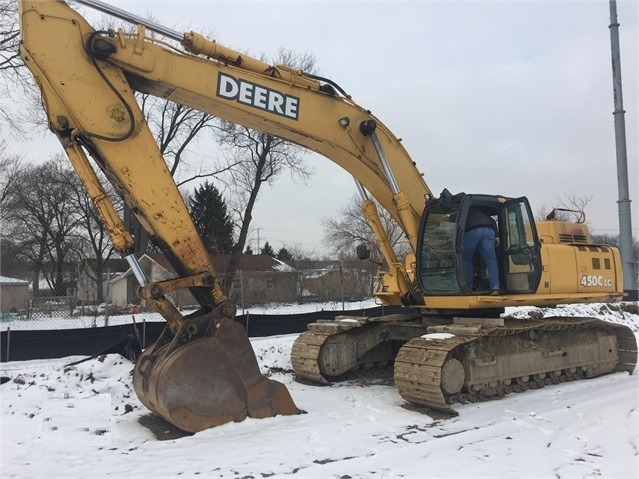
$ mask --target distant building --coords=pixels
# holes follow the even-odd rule
[[[111,277],[108,282],[108,292],[105,293],[110,304],[122,306],[127,305],[133,305],[142,304],[136,293],[137,281],[131,269],[127,267],[125,271]],[[141,267],[146,277],[149,282],[159,282],[176,277],[176,274],[168,261],[162,253],[146,253],[138,259]],[[197,304],[194,298],[188,290],[183,290],[170,293],[167,296],[177,308],[184,307],[193,306]]]
[[[109,286],[109,279],[114,277],[127,271],[129,266],[126,260],[122,259],[110,259],[105,262],[101,279],[102,285],[102,295],[99,294],[97,285],[98,281],[96,274],[96,259],[89,258],[82,261],[78,267],[77,284],[77,299],[80,303],[89,304],[100,304],[105,302]]]
[[[29,282],[19,279],[0,276],[0,312],[4,313],[22,310],[26,310],[31,295],[29,289]]]
[[[268,255],[241,255],[239,266],[230,296],[233,301],[239,303],[243,301],[245,305],[259,304],[271,302],[289,302],[297,300],[297,272],[291,267]],[[78,300],[96,303],[105,302],[116,306],[137,305],[141,303],[136,294],[137,280],[125,260],[110,260],[103,279],[104,284],[103,288],[104,296],[101,300],[96,297],[96,282],[89,263],[80,268],[78,283]],[[160,282],[177,276],[173,268],[162,253],[148,253],[141,256],[138,260],[149,282]],[[197,302],[188,289],[169,293],[169,298],[177,308],[197,306]],[[231,257],[230,253],[210,257],[217,274],[222,275],[227,270]]]
[[[237,305],[247,307],[252,305],[279,302],[293,302],[298,300],[298,273],[293,267],[268,255],[241,255],[238,270],[229,296]],[[216,270],[222,275],[227,269],[231,258],[230,253],[212,256],[212,261]]]
[[[314,261],[308,260],[301,262],[292,262],[299,273],[299,280],[301,287],[301,301],[337,301],[341,300],[352,301],[372,297],[377,270],[376,264],[359,260],[328,260]]]

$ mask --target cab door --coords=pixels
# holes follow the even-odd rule
[[[540,243],[538,238],[535,224],[528,201],[525,197],[512,199],[505,202],[501,210],[500,219],[500,239],[501,243],[503,288],[505,293],[533,293],[537,290],[541,276],[541,266]]]

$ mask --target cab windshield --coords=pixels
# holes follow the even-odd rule
[[[418,254],[420,287],[425,294],[457,294],[461,291],[457,278],[457,260],[455,252],[456,228],[456,220],[459,213],[458,205],[436,205],[429,209],[422,227],[421,242]]]

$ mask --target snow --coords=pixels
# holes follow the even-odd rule
[[[450,333],[430,333],[428,334],[422,335],[421,338],[428,340],[439,340],[448,339],[454,337],[454,335]]]
[[[273,258],[277,263],[275,267],[273,268],[277,271],[284,272],[293,272],[297,271],[293,267],[282,261],[277,259],[278,258]]]
[[[10,277],[0,276],[0,284],[6,284],[4,285],[12,284],[16,284],[25,285],[29,284],[29,282],[24,280],[19,279]]]
[[[389,382],[380,380],[354,380],[322,387],[295,382],[288,355],[296,335],[251,339],[263,373],[286,384],[295,401],[305,414],[231,423],[190,435],[160,441],[143,423],[151,418],[134,394],[131,383],[132,363],[116,354],[67,366],[78,358],[0,363],[0,375],[12,378],[0,387],[2,427],[0,449],[0,469],[2,478],[88,478],[116,477],[155,478],[173,477],[260,478],[363,478],[482,477],[639,478],[639,439],[638,374],[618,373],[588,380],[569,382],[516,394],[495,401],[453,406],[459,416],[450,417],[409,407]],[[624,323],[639,332],[639,314],[593,305],[542,311],[546,315],[575,314],[586,316],[597,310],[610,321]],[[508,312],[515,316],[529,316],[533,310],[522,308]]]

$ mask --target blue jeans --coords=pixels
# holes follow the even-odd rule
[[[486,265],[491,290],[500,290],[499,273],[495,249],[495,233],[493,229],[488,227],[481,227],[465,232],[464,239],[464,261],[467,286],[472,288],[473,284],[473,257],[476,250],[478,249]]]

